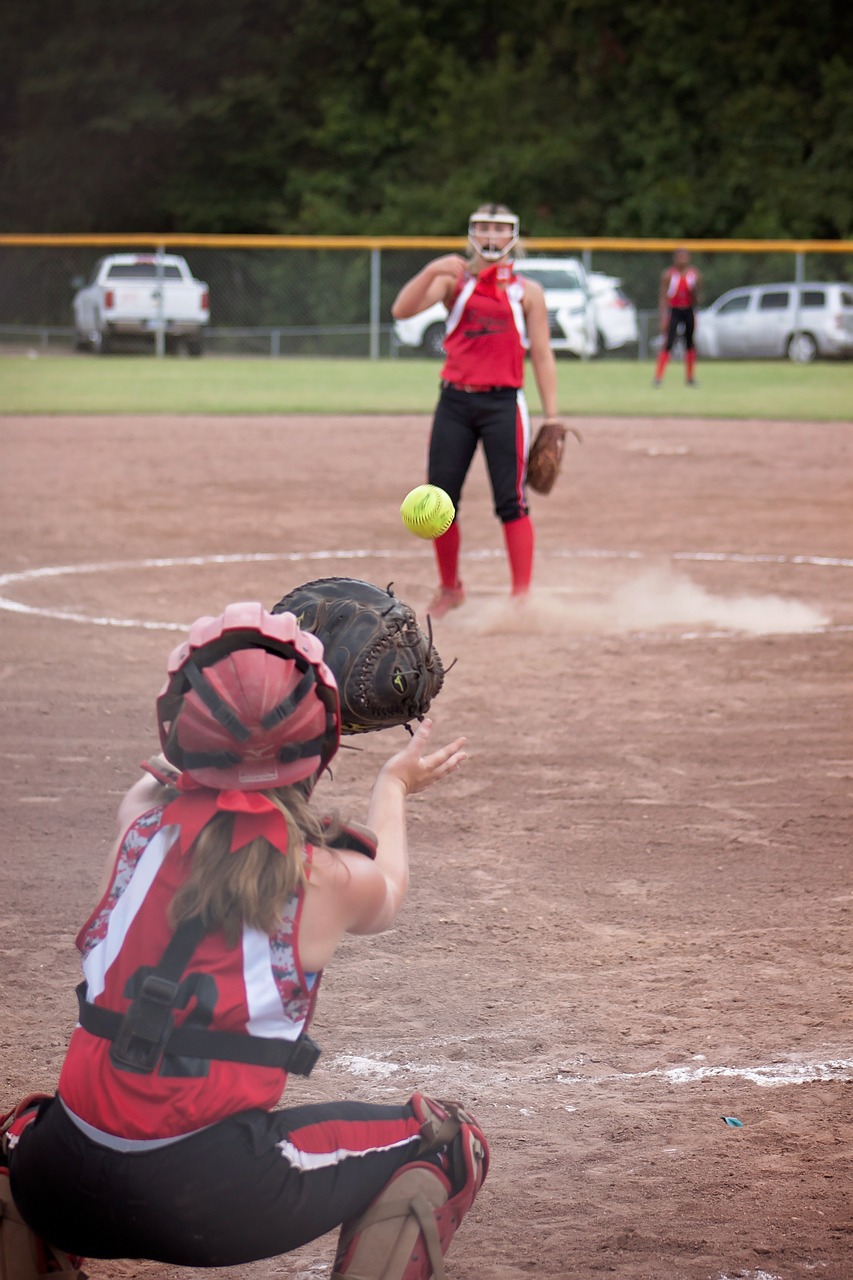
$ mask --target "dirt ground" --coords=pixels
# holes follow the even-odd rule
[[[447,1257],[450,1280],[583,1280],[612,1275],[625,1280],[848,1280],[853,1274],[850,1155],[853,1140],[850,863],[853,430],[850,424],[586,419],[553,494],[531,500],[537,531],[536,591],[525,610],[508,607],[506,562],[481,460],[473,467],[460,513],[468,605],[435,625],[436,642],[451,671],[434,708],[437,738],[467,734],[471,758],[459,774],[410,804],[413,889],[394,930],[375,939],[350,939],[326,978],[314,1031],[325,1052],[311,1080],[290,1082],[287,1099],[404,1099],[415,1089],[467,1100],[492,1140],[492,1173]],[[240,598],[273,603],[296,583],[337,573],[380,581],[422,611],[434,582],[431,547],[404,531],[397,512],[405,491],[422,481],[428,419],[410,418],[129,419],[2,418],[0,714],[3,728],[0,866],[2,1103],[54,1086],[74,1016],[75,932],[91,906],[118,799],[155,743],[154,704],[169,653],[194,618]],[[359,818],[375,768],[400,741],[386,732],[341,752],[317,799]],[[329,1236],[295,1254],[238,1270],[251,1280],[327,1275],[335,1244]],[[151,1263],[90,1263],[93,1280],[195,1276]]]

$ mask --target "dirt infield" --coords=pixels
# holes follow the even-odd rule
[[[538,540],[536,591],[525,611],[509,609],[502,542],[479,458],[460,511],[468,606],[435,625],[444,660],[458,659],[435,706],[436,735],[468,734],[472,759],[442,789],[411,801],[413,891],[394,930],[373,940],[352,939],[327,977],[314,1031],[325,1052],[311,1081],[290,1084],[287,1099],[406,1098],[415,1088],[468,1101],[492,1139],[493,1171],[447,1260],[453,1280],[582,1280],[611,1274],[623,1280],[848,1280],[853,1274],[850,1153],[853,1138],[850,863],[853,432],[850,424],[586,420],[554,493],[533,503]],[[337,572],[394,584],[398,594],[421,609],[434,583],[430,547],[404,531],[397,512],[404,493],[423,479],[427,419],[0,419],[3,461],[0,693],[4,760],[0,858],[2,1102],[54,1085],[74,1016],[75,932],[91,906],[118,799],[154,743],[153,704],[169,652],[193,618],[239,598],[273,602],[296,583]],[[368,779],[396,741],[385,733],[342,753],[317,794],[344,813],[363,817]],[[335,1243],[330,1236],[296,1254],[238,1270],[250,1280],[327,1275]],[[196,1274],[146,1263],[90,1263],[92,1280]]]

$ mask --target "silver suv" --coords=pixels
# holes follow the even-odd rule
[[[841,357],[853,355],[853,284],[836,283],[787,283],[755,286],[730,290],[697,315],[696,343],[699,354],[708,358],[786,358],[801,363],[809,363],[820,357]]]

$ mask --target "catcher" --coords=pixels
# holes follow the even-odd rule
[[[461,538],[458,514],[463,487],[478,444],[482,443],[492,487],[495,513],[501,522],[509,562],[512,597],[524,598],[530,590],[534,553],[534,533],[525,492],[531,426],[523,388],[525,355],[528,351],[547,423],[558,419],[556,368],[550,342],[549,324],[543,291],[539,283],[517,277],[512,260],[519,236],[519,218],[503,204],[485,204],[472,213],[468,229],[469,257],[449,254],[431,261],[401,289],[391,309],[395,319],[407,318],[441,301],[449,311],[444,342],[446,360],[441,372],[441,390],[432,425],[428,461],[428,481],[449,493],[458,517],[434,543],[440,584],[427,610],[434,619],[463,604],[466,595],[459,574]]]
[[[442,1257],[488,1172],[488,1145],[479,1125],[461,1105],[416,1094],[398,1105],[343,1101],[275,1108],[289,1074],[308,1075],[320,1051],[308,1034],[322,974],[346,934],[376,934],[391,926],[407,889],[406,800],[452,774],[465,758],[463,737],[433,751],[428,719],[380,769],[369,800],[367,830],[324,821],[311,806],[311,789],[338,749],[341,718],[337,685],[318,638],[299,627],[293,612],[269,613],[255,603],[230,605],[219,618],[200,618],[171,657],[157,707],[160,742],[176,783],[167,789],[148,773],[126,794],[119,811],[119,834],[106,862],[100,899],[78,935],[85,978],[78,989],[79,1023],[72,1034],[55,1096],[26,1100],[6,1132],[13,1198],[29,1227],[58,1251],[98,1258],[146,1258],[177,1266],[222,1267],[285,1253],[340,1227],[333,1276],[355,1280],[419,1280],[444,1275]]]

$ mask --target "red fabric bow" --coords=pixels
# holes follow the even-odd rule
[[[188,853],[205,825],[220,812],[232,813],[234,818],[230,850],[233,854],[258,837],[263,837],[283,854],[288,853],[289,833],[286,818],[280,809],[263,793],[242,791],[233,789],[217,790],[200,785],[183,773],[176,784],[181,794],[166,807],[163,816],[163,825],[179,825],[178,843],[182,854]]]
[[[494,265],[483,269],[478,275],[478,292],[483,295],[494,298],[499,297],[499,292],[497,282],[498,266]]]

